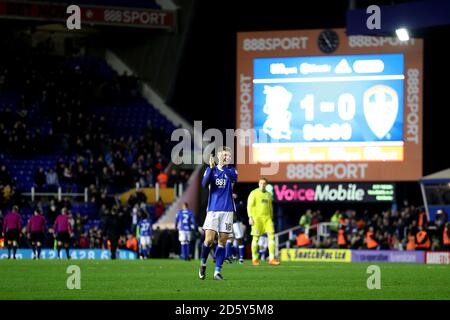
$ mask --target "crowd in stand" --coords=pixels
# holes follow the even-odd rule
[[[161,145],[148,134],[137,139],[132,137],[115,139],[109,138],[99,138],[103,141],[91,141],[90,135],[86,135],[86,139],[80,139],[76,142],[79,149],[74,160],[65,160],[61,157],[57,163],[56,168],[45,171],[44,168],[39,168],[35,174],[34,183],[38,191],[53,191],[62,185],[69,191],[81,191],[85,188],[91,188],[95,187],[112,193],[125,191],[133,187],[138,183],[140,187],[154,187],[157,182],[162,188],[173,187],[178,183],[186,183],[188,178],[188,172],[183,170],[177,170],[173,168],[167,174],[164,169],[167,168],[168,161],[161,151]]]
[[[71,160],[60,158],[55,168],[51,168],[46,171],[42,168],[38,169],[35,175],[35,186],[40,190],[53,190],[62,185],[70,191],[94,186],[113,192],[123,191],[138,184],[142,187],[153,187],[157,181],[164,187],[186,182],[189,174],[185,171],[170,171],[170,175],[162,170],[168,166],[171,143],[164,127],[153,127],[149,122],[146,131],[140,135],[116,137],[112,136],[104,116],[98,115],[89,110],[94,105],[116,105],[132,101],[138,97],[138,80],[133,76],[102,75],[95,64],[102,64],[101,60],[95,60],[90,64],[71,57],[55,56],[51,54],[52,47],[51,42],[25,50],[25,42],[15,40],[15,46],[5,46],[0,64],[0,92],[15,92],[20,87],[20,100],[17,108],[3,106],[0,110],[0,150],[14,156],[32,156],[55,153],[74,155]],[[35,128],[29,128],[28,122],[34,120],[30,112],[34,108],[38,108],[48,123],[38,123]]]
[[[320,211],[307,210],[301,217],[299,223],[302,227],[296,238],[296,246],[301,247],[329,248],[368,249],[399,250],[431,250],[450,249],[448,241],[450,227],[447,214],[444,210],[439,210],[434,221],[430,223],[423,208],[408,205],[400,210],[387,210],[380,213],[370,214],[366,211],[358,212],[354,210],[336,211],[330,220],[324,218]],[[329,237],[317,237],[317,226],[324,222],[329,223]]]

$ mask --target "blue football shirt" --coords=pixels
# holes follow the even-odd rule
[[[191,231],[192,229],[192,225],[195,227],[196,224],[194,215],[192,211],[187,209],[185,210],[179,210],[176,215],[175,224],[177,227],[179,223],[179,230],[186,231]]]
[[[237,181],[238,174],[236,168],[229,166],[225,166],[220,169],[218,167],[210,168],[208,166],[204,174],[202,182],[203,187],[209,186],[209,194],[207,211],[220,211],[235,212],[235,207],[234,200],[232,196],[233,183]]]

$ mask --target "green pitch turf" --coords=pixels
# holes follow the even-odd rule
[[[190,300],[205,299],[225,300],[254,299],[268,300],[303,299],[450,299],[450,265],[377,264],[381,269],[381,290],[369,290],[366,284],[369,276],[366,272],[369,264],[361,263],[346,264],[342,263],[284,263],[279,266],[268,266],[265,262],[254,268],[248,260],[244,265],[234,264],[225,264],[223,268],[224,281],[216,281],[212,279],[213,263],[209,261],[206,280],[198,280],[198,261],[160,260],[119,261],[89,260],[56,261],[52,260],[0,260],[0,299],[164,299],[186,299]],[[81,271],[81,290],[68,290],[66,284],[69,275],[65,271],[69,265],[78,265]]]

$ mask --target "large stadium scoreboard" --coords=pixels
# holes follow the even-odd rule
[[[277,169],[269,174],[271,181],[399,181],[418,180],[422,175],[422,39],[413,39],[403,42],[395,38],[359,36],[346,36],[344,29],[329,30],[315,30],[239,33],[237,39],[237,115],[236,119],[237,135],[237,166],[241,181],[248,182],[257,180],[260,175],[264,175],[264,169],[277,163]]]

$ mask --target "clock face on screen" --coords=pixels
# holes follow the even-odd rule
[[[331,53],[335,51],[338,48],[339,44],[339,39],[338,35],[335,31],[331,30],[324,30],[319,34],[318,41],[318,45],[320,50],[325,53]]]

